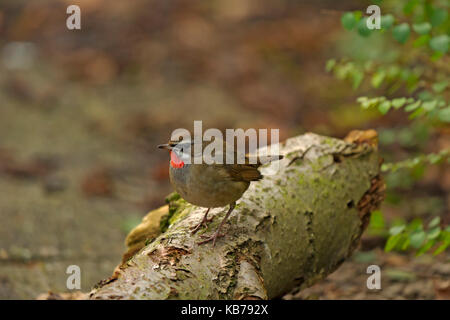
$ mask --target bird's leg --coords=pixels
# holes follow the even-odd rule
[[[200,245],[213,241],[213,246],[214,248],[217,238],[225,236],[225,232],[224,234],[220,234],[221,229],[227,220],[231,213],[235,207],[235,203],[234,201],[231,205],[230,203],[230,207],[226,215],[222,221],[221,222],[214,234],[212,236],[206,237],[206,239],[196,244]],[[203,235],[202,238],[204,238]]]
[[[208,208],[201,221],[195,226],[191,228],[191,234],[195,234],[200,228],[203,224],[206,228],[207,226],[207,222],[209,222],[213,220],[213,218],[208,219],[207,216],[209,212],[210,208]]]

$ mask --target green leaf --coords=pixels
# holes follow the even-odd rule
[[[446,10],[444,9],[438,8],[434,8],[430,17],[430,21],[432,26],[434,27],[438,26],[444,22],[447,18],[448,14]]]
[[[416,118],[424,114],[425,113],[426,113],[425,109],[424,109],[420,107],[421,108],[416,109],[414,112],[410,114],[408,118],[411,120]]]
[[[399,109],[401,107],[406,103],[407,99],[404,97],[400,98],[397,98],[392,100],[392,105],[395,109]]]
[[[387,71],[387,75],[389,78],[393,78],[397,77],[400,73],[401,70],[399,66],[397,65],[393,65],[389,67]]]
[[[413,24],[412,27],[414,31],[420,35],[424,35],[429,33],[430,32],[432,27],[430,23],[426,22],[422,22],[424,23]]]
[[[414,92],[417,87],[417,85],[419,81],[419,76],[415,74],[411,73],[407,78],[406,80],[406,84],[409,92]]]
[[[432,87],[433,91],[439,93],[443,91],[447,88],[448,84],[448,81],[446,80],[439,82],[433,84]]]
[[[444,54],[444,53],[439,51],[435,51],[431,56],[431,58],[430,56],[431,61],[436,61],[440,59]]]
[[[442,159],[442,156],[438,154],[429,154],[427,157],[428,160],[430,164],[435,164],[439,163]]]
[[[445,230],[442,231],[441,235],[444,241],[449,242],[450,242],[450,225],[448,226],[447,226]]]
[[[415,102],[410,104],[405,107],[405,111],[408,112],[414,111],[416,109],[420,106],[421,102],[420,100],[419,100]]]
[[[358,10],[353,12],[356,20],[358,22],[361,18],[363,14],[362,11]]]
[[[358,88],[362,81],[364,77],[364,73],[360,70],[358,69],[356,69],[352,72],[353,88],[355,90]]]
[[[364,63],[364,71],[369,72],[371,72],[373,68],[375,63],[373,62],[375,61],[369,60]]]
[[[329,59],[326,63],[326,71],[328,72],[332,71],[332,70],[336,64],[336,60],[334,59]]]
[[[422,108],[426,111],[429,112],[435,109],[435,108],[437,104],[437,100],[433,100],[431,101],[427,101],[422,104]]]
[[[407,237],[405,237],[405,242],[404,240],[400,248],[400,249],[404,251],[407,250],[410,244],[410,239]]]
[[[363,109],[367,109],[374,105],[375,104],[374,99],[370,99],[367,97],[366,97],[362,96],[364,97],[359,97],[357,98],[357,102],[361,104],[361,106]]]
[[[374,88],[378,88],[380,86],[384,79],[386,75],[385,71],[384,70],[380,70],[380,71],[375,72],[373,76],[372,75],[371,83]]]
[[[423,224],[421,219],[420,218],[416,218],[408,224],[407,229],[411,231],[418,231],[423,230]]]
[[[350,12],[347,12],[343,14],[341,18],[341,22],[344,28],[348,30],[349,30],[353,29],[357,22],[354,13]]]
[[[336,65],[335,70],[335,74],[338,79],[346,79],[347,77],[352,75],[356,68],[355,69],[355,64],[352,62],[347,62],[349,63],[338,65]]]
[[[403,23],[393,28],[393,36],[399,43],[404,44],[408,39],[410,35],[410,28],[408,23]]]
[[[368,97],[364,96],[360,96],[362,97],[358,97],[356,101],[361,104],[367,103],[368,101]]]
[[[430,40],[429,44],[432,49],[438,52],[445,53],[448,51],[449,37],[448,35],[441,35],[434,37]]]
[[[385,252],[388,252],[392,250],[396,245],[401,238],[401,234],[395,234],[397,235],[390,236],[387,241],[385,247]]]
[[[415,248],[419,248],[423,243],[426,237],[426,233],[423,231],[416,231],[418,232],[413,232],[410,236],[410,240],[411,246]]]
[[[393,236],[397,235],[404,231],[406,227],[405,225],[398,225],[400,226],[395,226],[390,228],[389,233]]]
[[[444,235],[442,243],[433,253],[433,255],[437,255],[443,252],[450,244],[450,234],[445,234],[445,237]],[[445,233],[447,231],[443,231],[441,234]]]
[[[437,255],[443,252],[448,247],[450,243],[449,242],[445,242],[441,244],[433,253],[433,255]]]
[[[407,236],[408,235],[403,234],[400,234],[400,240],[396,243],[395,248],[395,249],[399,250],[403,250],[409,247],[410,241]]]
[[[430,164],[437,164],[443,160],[443,156],[440,154],[429,154],[427,158]]]
[[[428,225],[429,228],[432,228],[438,226],[440,223],[440,218],[439,216],[434,218],[433,218]]]
[[[393,15],[389,14],[385,15],[382,15],[380,20],[381,28],[386,30],[390,28],[393,24],[395,19],[394,19]]]
[[[411,14],[416,6],[418,5],[419,1],[420,0],[409,0],[405,5],[403,8],[403,12],[407,15]]]
[[[367,17],[364,17],[359,21],[357,26],[357,30],[360,35],[364,37],[368,37],[371,33],[371,31],[367,26]]]
[[[425,101],[430,100],[433,98],[433,94],[429,91],[428,90],[424,90],[422,91],[418,94],[418,98],[421,100]]]
[[[439,110],[438,115],[438,117],[440,121],[450,123],[450,106],[447,107],[443,109]]]
[[[419,256],[423,254],[429,250],[435,243],[435,240],[430,240],[427,242],[417,251],[416,256]]]
[[[378,110],[384,115],[390,110],[391,106],[391,102],[389,101],[384,101],[378,106]]]
[[[440,226],[437,226],[432,229],[428,231],[427,235],[428,239],[436,239],[440,234],[441,230]]]
[[[384,229],[385,225],[384,218],[382,213],[380,210],[376,210],[371,213],[370,220],[370,227],[376,229]]]
[[[414,40],[413,45],[413,46],[417,48],[418,47],[424,46],[428,44],[431,37],[429,36],[431,35],[423,35]]]

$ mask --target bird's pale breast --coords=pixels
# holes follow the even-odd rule
[[[232,181],[224,169],[216,166],[211,166],[203,164],[199,165],[192,164],[186,165],[182,168],[174,168],[170,167],[170,180],[176,191],[187,201],[195,205],[205,207],[221,207],[230,204],[239,199],[249,186],[249,182],[243,181]]]

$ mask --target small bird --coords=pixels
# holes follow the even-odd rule
[[[159,145],[158,148],[169,150],[170,156],[170,162],[169,173],[171,184],[184,200],[194,205],[207,208],[202,220],[196,226],[191,229],[193,234],[197,232],[201,226],[205,226],[213,219],[208,219],[208,214],[211,208],[221,207],[229,205],[229,210],[212,236],[201,236],[206,239],[198,243],[200,245],[212,241],[214,247],[217,239],[226,235],[221,233],[221,229],[236,206],[236,202],[248,188],[252,181],[257,181],[263,178],[258,168],[263,164],[276,160],[282,159],[282,155],[257,158],[256,164],[252,164],[248,155],[243,156],[235,150],[227,152],[226,142],[219,140],[222,144],[224,151],[217,154],[217,157],[223,159],[222,163],[216,163],[208,164],[203,161],[199,164],[195,164],[195,159],[203,154],[195,154],[194,141],[188,140],[183,140],[175,141],[171,140],[166,144]],[[211,142],[202,141],[202,151]],[[237,161],[240,155],[243,160],[244,164],[238,164]],[[227,157],[233,159],[232,164],[226,163]],[[185,150],[190,150],[190,152],[182,152]]]

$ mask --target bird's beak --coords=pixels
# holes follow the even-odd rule
[[[163,144],[156,146],[160,149],[165,149],[170,150],[173,148],[168,144]]]

